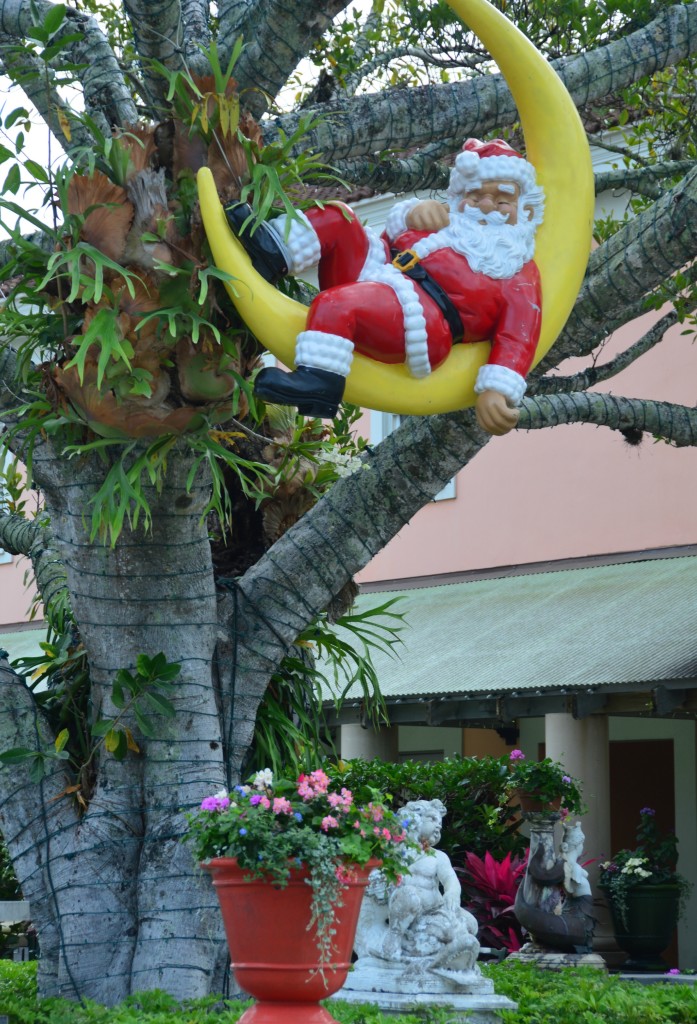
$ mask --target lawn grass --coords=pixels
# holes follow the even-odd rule
[[[541,970],[535,966],[503,962],[485,967],[483,971],[493,979],[497,993],[507,996],[519,1004],[518,1012],[502,1012],[502,1024],[697,1024],[697,987],[671,982],[646,985],[625,981],[593,969],[555,971]],[[0,960],[0,1014],[6,1015],[10,1024],[235,1024],[248,1004],[237,1002],[225,1003],[215,997],[179,1005],[164,992],[152,992],[133,996],[111,1010],[90,1002],[83,1006],[63,1000],[37,998],[35,964]],[[435,1009],[420,1014],[384,1015],[372,1004],[358,1005],[331,1001],[330,1010],[341,1024],[447,1024],[453,1020],[452,1011]]]

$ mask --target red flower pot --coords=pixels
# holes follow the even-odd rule
[[[556,797],[552,800],[548,800],[542,799],[535,795],[517,789],[516,793],[522,812],[540,812],[544,811],[555,812],[560,810],[561,804],[561,796]]]
[[[311,912],[312,889],[307,883],[309,872],[301,868],[292,871],[288,885],[284,889],[263,878],[254,878],[232,858],[216,858],[201,866],[211,874],[220,904],[234,973],[240,987],[259,1001],[242,1015],[239,1024],[336,1024],[335,1019],[318,1003],[341,989],[347,977],[362,897],[371,870],[379,864],[375,861],[355,869],[342,892],[342,906],[336,910],[331,964],[320,966],[315,927],[308,931]]]

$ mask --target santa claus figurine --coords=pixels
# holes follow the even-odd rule
[[[339,203],[275,219],[249,235],[240,231],[251,210],[240,203],[227,209],[228,218],[261,273],[271,280],[285,273],[297,274],[317,264],[321,291],[310,306],[305,330],[296,337],[295,371],[288,373],[273,367],[263,369],[255,380],[255,393],[266,401],[297,406],[301,414],[330,418],[337,414],[354,351],[383,363],[405,363],[413,377],[423,378],[444,362],[454,344],[492,341],[488,362],[480,368],[476,382],[476,415],[481,426],[491,434],[504,434],[514,427],[539,335],[541,316],[541,290],[538,269],[533,261],[535,232],[542,220],[544,199],[531,164],[501,139],[485,143],[470,138],[456,158],[447,193],[448,204],[413,199],[398,203],[390,212],[381,238],[362,225],[351,208]]]

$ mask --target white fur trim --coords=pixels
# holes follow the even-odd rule
[[[512,181],[518,183],[523,193],[536,187],[535,167],[523,158],[512,156],[495,156],[480,158],[474,152],[464,151],[457,156],[450,178],[448,195],[461,195],[465,192],[479,187],[484,180]]]
[[[526,382],[524,377],[507,367],[496,364],[486,364],[479,369],[474,389],[477,394],[487,390],[493,390],[503,395],[516,406],[520,405],[526,390]]]
[[[421,201],[415,198],[414,198],[397,203],[393,206],[387,216],[384,230],[389,240],[392,241],[407,230],[406,218],[408,213]]]
[[[367,229],[369,249],[365,264],[359,276],[358,281],[370,281],[384,284],[392,288],[402,308],[404,317],[405,351],[406,362],[411,375],[416,378],[427,377],[431,372],[425,319],[419,295],[413,282],[390,263],[386,263],[384,246],[374,233]]]
[[[344,337],[320,331],[309,330],[302,332],[297,336],[295,354],[295,364],[336,373],[344,377],[348,376],[352,360],[353,343]]]
[[[300,211],[296,211],[296,216],[292,218],[284,214],[267,223],[276,236],[286,258],[290,274],[295,275],[317,264],[320,258],[320,244],[318,236],[305,214]]]

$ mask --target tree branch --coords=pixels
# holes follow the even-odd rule
[[[44,606],[47,619],[53,622],[69,605],[69,599],[65,567],[54,544],[52,532],[47,522],[42,522],[36,519],[30,520],[14,514],[0,514],[0,546],[14,555],[24,555],[30,558],[35,581]]]
[[[545,372],[567,357],[587,355],[605,338],[612,327],[627,322],[636,314],[635,304],[658,288],[665,279],[690,263],[697,252],[697,167],[694,167],[678,184],[647,210],[630,221],[590,256],[587,275],[572,313],[560,337],[548,355],[540,364],[540,371]]]
[[[695,446],[697,442],[697,409],[666,402],[660,402],[644,399],[631,399],[609,394],[594,392],[583,392],[568,394],[543,395],[527,398],[522,402],[520,419],[517,430],[528,430],[574,423],[589,423],[605,426],[618,431],[639,430],[679,447]]]
[[[223,60],[227,60],[237,38],[242,37],[247,43],[235,67],[234,74],[240,90],[245,92],[245,104],[255,117],[260,117],[269,107],[268,97],[274,99],[300,61],[329,27],[335,17],[349,5],[350,0],[326,0],[322,5],[313,0],[258,0],[253,4],[234,3],[226,6],[225,24],[221,20],[220,37]]]
[[[535,395],[583,391],[618,374],[663,340],[667,331],[679,321],[678,313],[674,310],[664,316],[639,339],[623,352],[607,363],[601,366],[592,366],[572,376],[556,376],[532,377],[528,379],[528,395]],[[691,309],[695,306],[694,302],[689,305]]]
[[[234,695],[233,764],[238,771],[252,734],[258,705],[267,687],[269,676],[294,640],[331,599],[491,438],[478,428],[472,409],[453,414],[410,418],[363,458],[363,467],[340,481],[269,550],[239,581],[232,596],[221,600],[219,619],[225,639],[221,660],[237,667]],[[378,521],[374,509],[382,510]]]
[[[605,191],[617,189],[638,191],[653,198],[659,198],[663,191],[661,183],[664,179],[685,174],[695,167],[695,160],[683,160],[679,161],[670,161],[650,166],[639,168],[623,168],[601,173],[595,176],[595,190],[597,195]],[[603,142],[602,148],[606,148]]]
[[[75,33],[80,35],[80,40],[70,44],[66,51],[72,61],[82,66],[77,73],[83,87],[86,112],[95,120],[104,134],[109,136],[113,125],[123,125],[137,122],[138,115],[114,52],[95,19],[72,8],[67,8],[64,22],[56,34],[56,39]],[[55,5],[45,0],[0,0],[0,42],[16,45],[34,25],[33,7],[41,21]],[[19,46],[16,51],[16,59],[6,64],[6,70],[15,83],[24,88],[23,76],[27,68]]]
[[[337,102],[327,118],[305,137],[303,146],[319,152],[330,162],[374,154],[389,149],[408,149],[445,137],[463,139],[512,124],[517,118],[517,111],[509,90],[501,75],[489,75],[458,83],[392,90]],[[697,51],[697,3],[666,8],[648,25],[624,38],[589,53],[555,62],[554,66],[578,107],[594,102],[631,84],[639,78],[674,64]],[[268,142],[275,138],[279,128],[289,135],[298,127],[299,114],[288,114],[271,121],[267,130]],[[327,111],[320,105],[309,112],[320,117]]]

